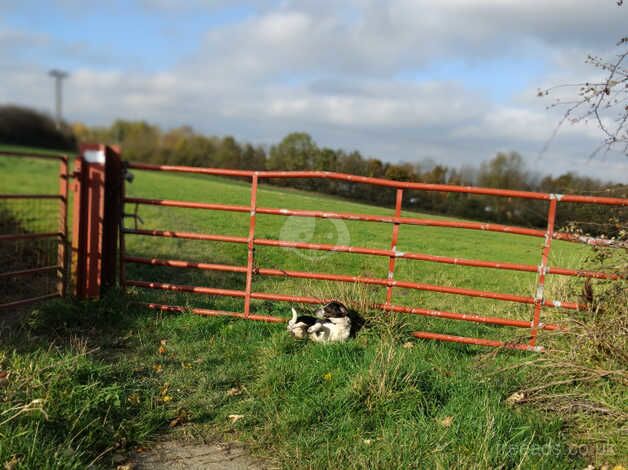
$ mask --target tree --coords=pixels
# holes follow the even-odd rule
[[[557,125],[552,136],[546,144],[544,150],[547,148],[562,126],[566,123],[576,124],[593,121],[602,133],[602,140],[599,146],[592,152],[591,157],[602,151],[607,152],[611,150],[616,150],[628,157],[628,69],[626,63],[626,59],[628,55],[628,36],[620,39],[616,45],[619,50],[616,56],[611,58],[604,58],[592,55],[587,56],[586,63],[602,72],[602,77],[599,81],[559,85],[543,90],[538,90],[538,96],[547,96],[559,89],[567,88],[572,89],[577,89],[577,95],[572,99],[565,101],[557,99],[548,108],[561,108],[565,109],[563,116]],[[618,7],[623,7],[623,0],[617,0]]]
[[[528,178],[521,155],[515,152],[505,153],[499,152],[495,158],[487,162],[481,164],[478,180],[480,186],[509,189],[528,189],[526,182]]]
[[[295,132],[289,134],[277,145],[271,147],[268,163],[268,168],[272,170],[282,170],[286,171],[295,170],[308,170],[312,168],[318,152],[318,148],[310,135],[306,133]]]

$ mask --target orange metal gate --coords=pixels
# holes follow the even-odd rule
[[[517,344],[479,338],[455,336],[419,331],[412,333],[415,337],[478,345],[537,351],[543,350],[537,343],[538,330],[559,330],[559,325],[542,323],[543,308],[578,310],[585,307],[576,303],[545,298],[544,290],[546,275],[556,275],[606,279],[620,279],[617,274],[561,268],[547,265],[553,239],[583,242],[594,244],[609,244],[608,240],[585,239],[575,234],[555,231],[556,207],[561,203],[573,203],[628,206],[628,199],[557,194],[473,187],[403,182],[338,173],[315,171],[251,171],[130,163],[129,169],[248,178],[251,183],[250,205],[229,205],[187,201],[123,197],[124,203],[159,206],[249,213],[249,233],[245,236],[233,236],[173,231],[122,228],[120,236],[120,284],[124,286],[222,296],[239,297],[244,299],[244,312],[234,312],[195,308],[190,310],[199,315],[224,315],[253,320],[284,322],[282,318],[251,313],[250,305],[252,299],[319,304],[329,299],[256,292],[251,291],[253,276],[275,276],[379,285],[386,288],[386,302],[373,306],[386,311],[529,329],[529,342]],[[321,178],[368,184],[396,189],[395,216],[389,216],[259,207],[257,201],[258,181],[269,178],[275,179],[298,178]],[[508,233],[543,238],[544,242],[539,265],[494,262],[397,251],[397,241],[400,225],[436,226]],[[547,228],[543,230],[488,223],[438,220],[400,216],[404,191],[410,189],[548,201]],[[390,249],[306,243],[261,238],[257,238],[255,232],[256,214],[264,214],[350,220],[392,224]],[[400,258],[465,266],[537,273],[535,296],[525,296],[399,280],[395,280],[395,261]],[[254,246],[284,247],[308,250],[318,250],[380,256],[389,258],[389,270],[387,279],[358,276],[271,269],[254,267]],[[128,256],[124,247],[124,235],[131,235],[217,241],[247,245],[248,253],[246,266],[190,262],[186,261]],[[532,310],[529,321],[401,306],[392,303],[395,287],[507,301],[532,305]],[[244,290],[236,290],[142,281],[125,279],[125,266],[129,263],[240,273],[246,274],[246,286]],[[183,306],[147,303],[149,308],[166,311],[186,311]]]
[[[67,223],[69,178],[68,169],[68,157],[64,155],[47,155],[18,152],[1,151],[0,156],[15,159],[33,159],[59,162],[58,176],[59,189],[57,194],[28,194],[22,193],[0,194],[0,208],[3,212],[0,222],[0,241],[2,260],[0,264],[0,281],[4,287],[0,295],[0,310],[5,310],[64,295],[68,281],[68,248]]]

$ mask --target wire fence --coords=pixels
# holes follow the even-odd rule
[[[16,152],[0,152],[4,160],[8,159],[19,165],[24,160],[40,160],[58,162],[59,166],[43,165],[37,169],[41,172],[48,173],[59,180],[58,193],[36,194],[25,194],[19,184],[10,185],[10,193],[0,194],[0,320],[3,311],[16,308],[46,299],[64,295],[67,280],[67,203],[69,174],[67,157],[59,155],[41,155]]]

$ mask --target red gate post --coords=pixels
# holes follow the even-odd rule
[[[72,245],[75,258],[75,294],[80,298],[96,298],[100,296],[101,288],[115,284],[117,235],[121,200],[121,163],[117,150],[101,144],[86,144],[81,146],[80,156],[75,163],[75,172],[76,180],[74,188],[75,195]]]
[[[68,238],[67,234],[68,230],[67,218],[68,208],[69,183],[68,160],[66,156],[60,161],[59,176],[59,190],[60,202],[59,225],[59,232],[60,234],[58,247],[57,266],[57,290],[60,296],[65,296],[67,290],[69,269],[68,268]]]
[[[119,220],[118,224],[119,230],[119,244],[118,248],[119,252],[118,267],[119,271],[118,276],[119,286],[124,293],[126,287],[125,254],[126,254],[125,237],[125,229],[124,222],[125,218],[124,207],[126,195],[126,180],[132,181],[132,177],[128,171],[127,163],[121,161],[121,165],[122,173],[120,183],[120,195]]]
[[[74,171],[73,175],[74,179],[72,190],[74,194],[73,221],[72,229],[71,262],[72,282],[74,286],[73,292],[77,297],[81,298],[85,297],[85,281],[86,271],[85,267],[86,251],[87,244],[85,242],[87,200],[86,179],[87,166],[80,154],[74,162]]]
[[[118,235],[120,226],[122,209],[123,169],[120,154],[120,149],[116,146],[105,146],[105,179],[104,194],[105,200],[103,216],[102,249],[102,261],[101,284],[102,288],[109,288],[115,286],[116,282]]]

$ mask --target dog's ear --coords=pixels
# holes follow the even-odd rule
[[[339,311],[344,315],[348,315],[349,313],[349,312],[345,305],[339,302],[338,303]]]

